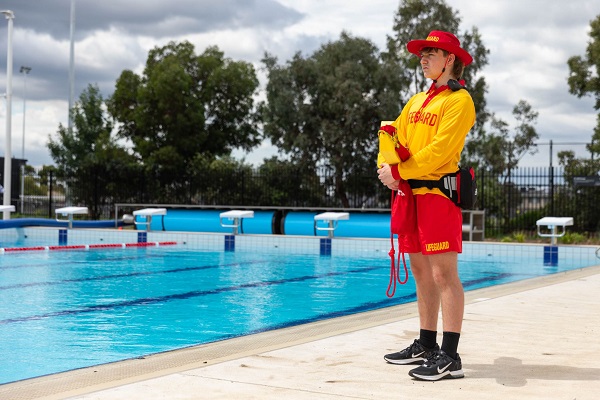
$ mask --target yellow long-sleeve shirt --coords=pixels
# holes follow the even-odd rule
[[[467,90],[454,91],[447,89],[438,94],[422,109],[421,108],[428,95],[424,92],[414,95],[405,106],[400,115],[392,124],[397,129],[399,142],[407,146],[411,154],[409,160],[391,166],[394,175],[406,179],[437,180],[447,174],[457,171],[461,153],[464,146],[466,136],[475,123],[475,109],[473,101]],[[414,194],[432,193],[443,194],[437,189],[418,188],[413,190]]]

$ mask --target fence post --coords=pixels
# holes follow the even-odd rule
[[[550,169],[549,185],[550,187],[550,215],[554,216],[555,215],[554,192],[554,168],[551,164]]]
[[[553,142],[551,139],[549,143],[550,163],[550,175],[549,179],[550,193],[550,213],[553,217],[555,215],[554,208],[554,181],[553,154]]]
[[[510,225],[513,208],[512,210],[513,203],[512,198],[513,200],[513,188],[511,185],[512,172],[512,168],[509,163],[507,179],[505,181],[505,192],[507,195],[507,202],[506,215],[505,213],[503,232],[504,234],[509,233],[510,229]]]
[[[245,172],[243,168],[241,171],[241,194],[242,196],[241,200],[241,204],[245,204]]]
[[[99,194],[99,179],[100,174],[98,172],[98,167],[96,164],[92,167],[94,183],[93,196],[93,209],[92,207],[93,212],[92,219],[96,219],[100,218],[101,211],[99,211],[100,207]]]
[[[48,185],[49,189],[48,206],[48,218],[51,219],[52,217],[52,211],[53,191],[53,171],[51,170],[50,169],[48,177],[49,181]]]
[[[484,193],[485,183],[485,168],[480,168],[481,172],[480,185],[480,192],[478,197],[481,199],[480,206],[483,211],[485,208],[485,197]]]

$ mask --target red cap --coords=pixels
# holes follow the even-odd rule
[[[406,45],[409,52],[418,56],[421,56],[420,52],[424,48],[430,47],[442,49],[454,54],[462,61],[465,66],[470,64],[473,60],[470,54],[465,50],[460,47],[460,42],[456,36],[451,33],[442,31],[431,31],[426,40],[412,40]]]

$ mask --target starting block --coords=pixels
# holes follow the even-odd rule
[[[328,231],[328,235],[331,239],[334,235],[334,232],[340,220],[349,220],[349,213],[345,212],[323,212],[325,213],[318,214],[314,216],[314,227],[315,231]],[[318,221],[325,221],[328,223],[328,227],[318,226]]]
[[[236,235],[239,233],[239,227],[241,226],[243,218],[254,218],[254,211],[244,210],[233,210],[229,211],[220,213],[220,226],[227,228],[233,228],[233,234]],[[224,223],[223,219],[227,219],[234,222],[232,223]]]
[[[11,212],[15,212],[15,206],[13,205],[0,205],[0,212],[2,212],[4,220],[5,219],[10,219],[10,214]]]
[[[68,228],[72,230],[73,218],[73,214],[88,214],[88,208],[86,207],[68,206],[70,207],[66,207],[55,209],[56,221],[63,222],[68,221]],[[68,219],[64,219],[62,220],[58,218],[59,214],[63,216],[68,216]]]
[[[545,217],[536,221],[536,223],[539,237],[551,237],[551,246],[544,246],[544,266],[558,266],[558,247],[556,244],[556,239],[565,235],[566,231],[566,226],[573,226],[573,217]],[[545,227],[545,231],[542,231],[542,227]],[[557,230],[560,226],[561,230]]]
[[[151,222],[153,216],[164,216],[167,212],[166,208],[147,208],[143,209],[137,210],[133,212],[134,217],[133,221],[135,225],[146,225],[146,231],[151,231]],[[136,221],[136,216],[145,216],[145,221],[139,221],[141,222]]]
[[[572,226],[574,222],[572,217],[545,217],[536,221],[538,235],[541,237],[550,237],[552,246],[556,244],[556,238],[564,236],[566,232],[566,226]],[[547,230],[544,232],[542,227],[546,227]],[[556,228],[561,228],[560,231]]]

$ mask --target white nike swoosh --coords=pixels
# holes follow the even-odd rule
[[[437,367],[437,370],[439,374],[443,373],[451,364],[450,363],[446,365],[443,368]]]
[[[415,354],[413,353],[411,357],[414,358],[416,358],[422,355],[423,353],[424,355],[424,351],[422,352],[421,352],[417,354]]]

